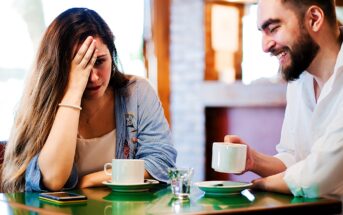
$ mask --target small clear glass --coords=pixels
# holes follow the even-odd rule
[[[172,192],[175,199],[184,200],[189,200],[190,194],[192,175],[193,177],[193,168],[169,168],[168,171],[169,180],[171,185]]]

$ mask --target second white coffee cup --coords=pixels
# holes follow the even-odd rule
[[[223,142],[215,142],[213,143],[212,152],[212,168],[216,171],[226,173],[240,173],[244,171],[245,170],[246,160],[247,150],[247,146],[243,144],[238,144]]]
[[[112,183],[115,184],[129,185],[130,184],[143,184],[144,182],[144,174],[145,170],[144,165],[144,160],[134,159],[112,159],[112,163],[106,163],[104,166],[104,170],[106,175],[111,175],[112,177]],[[112,171],[110,173],[108,170],[109,167],[112,167]]]

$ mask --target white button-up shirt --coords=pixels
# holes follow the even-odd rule
[[[291,191],[295,196],[316,197],[331,194],[343,196],[343,50],[342,45],[336,61],[336,63],[333,74],[323,87],[317,102],[316,103],[313,84],[314,83],[313,76],[306,72],[301,75],[300,79],[289,84],[287,90],[287,106],[282,130],[280,143],[277,146],[278,155],[274,155],[282,160],[287,167],[284,179]]]

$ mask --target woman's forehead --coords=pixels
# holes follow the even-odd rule
[[[107,46],[100,37],[96,36],[94,38],[96,41],[96,47],[98,50],[99,55],[105,55],[109,53],[109,50]],[[85,40],[81,41],[80,41],[75,44],[73,48],[73,57],[75,56],[77,52],[81,47]]]

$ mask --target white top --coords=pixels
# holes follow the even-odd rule
[[[316,197],[331,194],[343,196],[343,52],[342,46],[337,58],[333,74],[325,84],[316,104],[313,85],[313,76],[306,72],[301,75],[300,79],[288,85],[287,94],[287,104],[280,142],[276,149],[278,152],[277,157],[282,160],[287,167],[284,179],[293,194],[297,196]]]
[[[98,138],[86,139],[77,138],[77,149],[76,147],[77,158],[78,158],[76,163],[78,171],[79,178],[87,174],[103,170],[105,163],[110,163],[115,157],[116,130],[115,129],[110,132]]]

